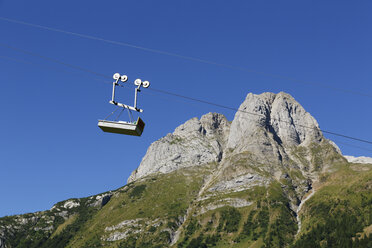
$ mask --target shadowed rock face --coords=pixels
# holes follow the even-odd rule
[[[227,150],[231,150],[235,154],[248,151],[254,154],[258,160],[276,164],[289,157],[289,149],[296,146],[305,146],[311,143],[319,143],[323,138],[316,121],[294,98],[283,92],[277,94],[267,93],[257,95],[250,93],[239,108],[231,125],[223,115],[215,113],[209,113],[199,118],[194,118],[176,128],[174,132],[155,142],[150,146],[140,165],[132,174],[128,180],[130,182],[154,173],[167,173],[183,167],[196,166],[212,162],[220,162]]]
[[[5,243],[2,237],[0,237],[0,248],[6,248],[5,245]]]

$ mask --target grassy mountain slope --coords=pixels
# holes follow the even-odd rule
[[[337,154],[332,153],[327,143],[320,146],[311,146],[307,149],[300,148],[293,150],[299,160],[305,158],[302,163],[307,169],[293,167],[291,163],[282,166],[255,162],[251,153],[236,154],[226,158],[224,164],[211,163],[203,166],[185,168],[166,174],[153,175],[129,184],[121,188],[95,196],[79,199],[72,199],[58,203],[49,211],[0,218],[0,233],[5,239],[5,247],[150,247],[177,247],[182,248],[205,247],[371,247],[372,217],[372,165],[348,163]],[[306,173],[318,172],[318,181],[312,185],[317,192],[304,205],[300,213],[302,224],[301,232],[297,235],[298,226],[294,204],[298,204],[295,190],[301,186],[301,182],[306,182]],[[250,172],[261,177],[260,181],[238,189],[213,190],[222,181],[229,182],[242,172]],[[285,176],[278,177],[274,175],[273,166]]]
[[[293,247],[367,247],[365,241],[368,240],[364,237],[371,232],[365,229],[371,226],[372,222],[372,165],[352,164],[344,163],[346,164],[339,165],[339,169],[335,172],[322,175],[320,184],[315,195],[306,203],[306,207],[302,213],[303,225],[302,231],[299,236]],[[370,247],[372,243],[369,241]]]

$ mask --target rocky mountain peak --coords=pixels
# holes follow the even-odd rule
[[[209,113],[199,118],[193,118],[176,128],[172,134],[168,134],[159,140],[151,144],[139,167],[132,173],[128,180],[130,182],[154,173],[167,173],[181,168],[200,165],[221,160],[223,151],[228,137],[230,125],[226,117],[221,114],[215,113]]]
[[[153,143],[149,148],[138,169],[134,171],[128,180],[130,182],[154,173],[167,173],[180,168],[204,164],[221,160],[226,151],[232,151],[236,154],[246,151],[253,153],[260,160],[264,160],[276,164],[288,157],[292,148],[298,146],[305,146],[311,143],[320,143],[323,137],[316,121],[293,97],[283,91],[277,94],[268,92],[258,95],[249,93],[244,101],[240,106],[231,125],[224,115],[215,113],[208,113],[199,119],[195,117],[176,128],[174,132]]]
[[[226,128],[229,124],[225,116],[221,114],[215,113],[209,113],[204,115],[199,119],[195,117],[189,120],[183,124],[176,128],[173,134],[174,135],[185,138],[192,136],[196,136],[203,135],[210,138],[216,138],[216,136],[222,136],[226,135]]]
[[[55,204],[50,210],[29,214],[0,218],[0,247],[149,247],[229,247],[236,244],[241,247],[263,246],[268,247],[318,247],[335,243],[337,248],[356,240],[356,244],[365,244],[358,241],[371,226],[371,221],[367,222],[371,208],[366,202],[371,198],[372,158],[343,156],[337,145],[323,137],[314,118],[288,94],[282,93],[264,93],[260,95],[248,94],[231,124],[222,114],[208,113],[200,118],[192,118],[150,146],[140,165],[128,179],[130,183],[119,189],[80,199],[69,199]],[[335,224],[342,227],[332,233]],[[345,239],[345,229],[349,239]],[[326,223],[323,227],[318,223]]]
[[[257,142],[261,143],[271,143],[268,136],[271,136],[277,144],[285,146],[294,146],[302,144],[307,144],[314,141],[321,141],[322,135],[316,121],[293,97],[286,93],[281,92],[277,94],[271,93],[265,93],[258,95],[249,93],[244,101],[239,108],[232,123],[228,144],[229,148],[241,150],[253,144],[257,146]],[[263,136],[256,141],[257,136]]]

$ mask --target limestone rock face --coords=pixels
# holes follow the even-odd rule
[[[194,118],[176,128],[174,132],[153,143],[149,148],[140,165],[132,174],[128,180],[130,182],[154,173],[167,173],[181,168],[200,165],[212,162],[220,162],[224,157],[236,155],[246,151],[254,155],[250,160],[269,163],[274,169],[269,172],[281,176],[274,167],[292,159],[291,150],[295,147],[301,146],[305,147],[310,144],[319,143],[324,139],[315,119],[291,96],[283,92],[277,94],[267,93],[257,95],[250,93],[240,107],[231,125],[223,115],[214,113],[206,114],[199,119]],[[222,160],[221,167],[225,164]]]
[[[291,96],[283,92],[277,94],[271,93],[264,93],[260,95],[248,94],[245,100],[241,105],[232,123],[228,141],[227,147],[234,150],[236,154],[243,151],[251,151],[255,153],[264,155],[273,154],[280,155],[282,148],[291,147],[299,145],[305,145],[314,142],[318,142],[323,138],[315,119]]]
[[[223,151],[227,140],[230,124],[223,115],[214,113],[209,113],[199,118],[193,118],[175,129],[174,133],[170,134],[151,144],[139,167],[133,172],[128,180],[128,183],[148,175],[155,173],[167,173],[177,169],[191,166],[195,166],[212,162],[217,162],[221,160]]]

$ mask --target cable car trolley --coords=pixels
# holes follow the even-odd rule
[[[141,113],[144,111],[137,107],[138,96],[138,92],[141,92],[141,87],[148,88],[151,84],[147,81],[143,81],[140,79],[136,79],[133,84],[136,85],[134,99],[134,106],[131,106],[115,101],[115,90],[117,85],[123,87],[119,82],[119,81],[123,82],[127,82],[128,78],[126,75],[120,75],[119,73],[115,73],[113,76],[114,81],[112,91],[112,99],[108,102],[119,107],[116,109],[103,120],[98,120],[98,126],[105,132],[121,134],[137,136],[141,136],[145,126],[145,124],[140,117],[135,121],[133,121],[132,111],[135,111]],[[120,121],[119,118],[122,112],[126,109],[128,112],[129,118],[129,122],[125,121]],[[114,121],[106,120],[115,113],[118,109],[122,109]]]

